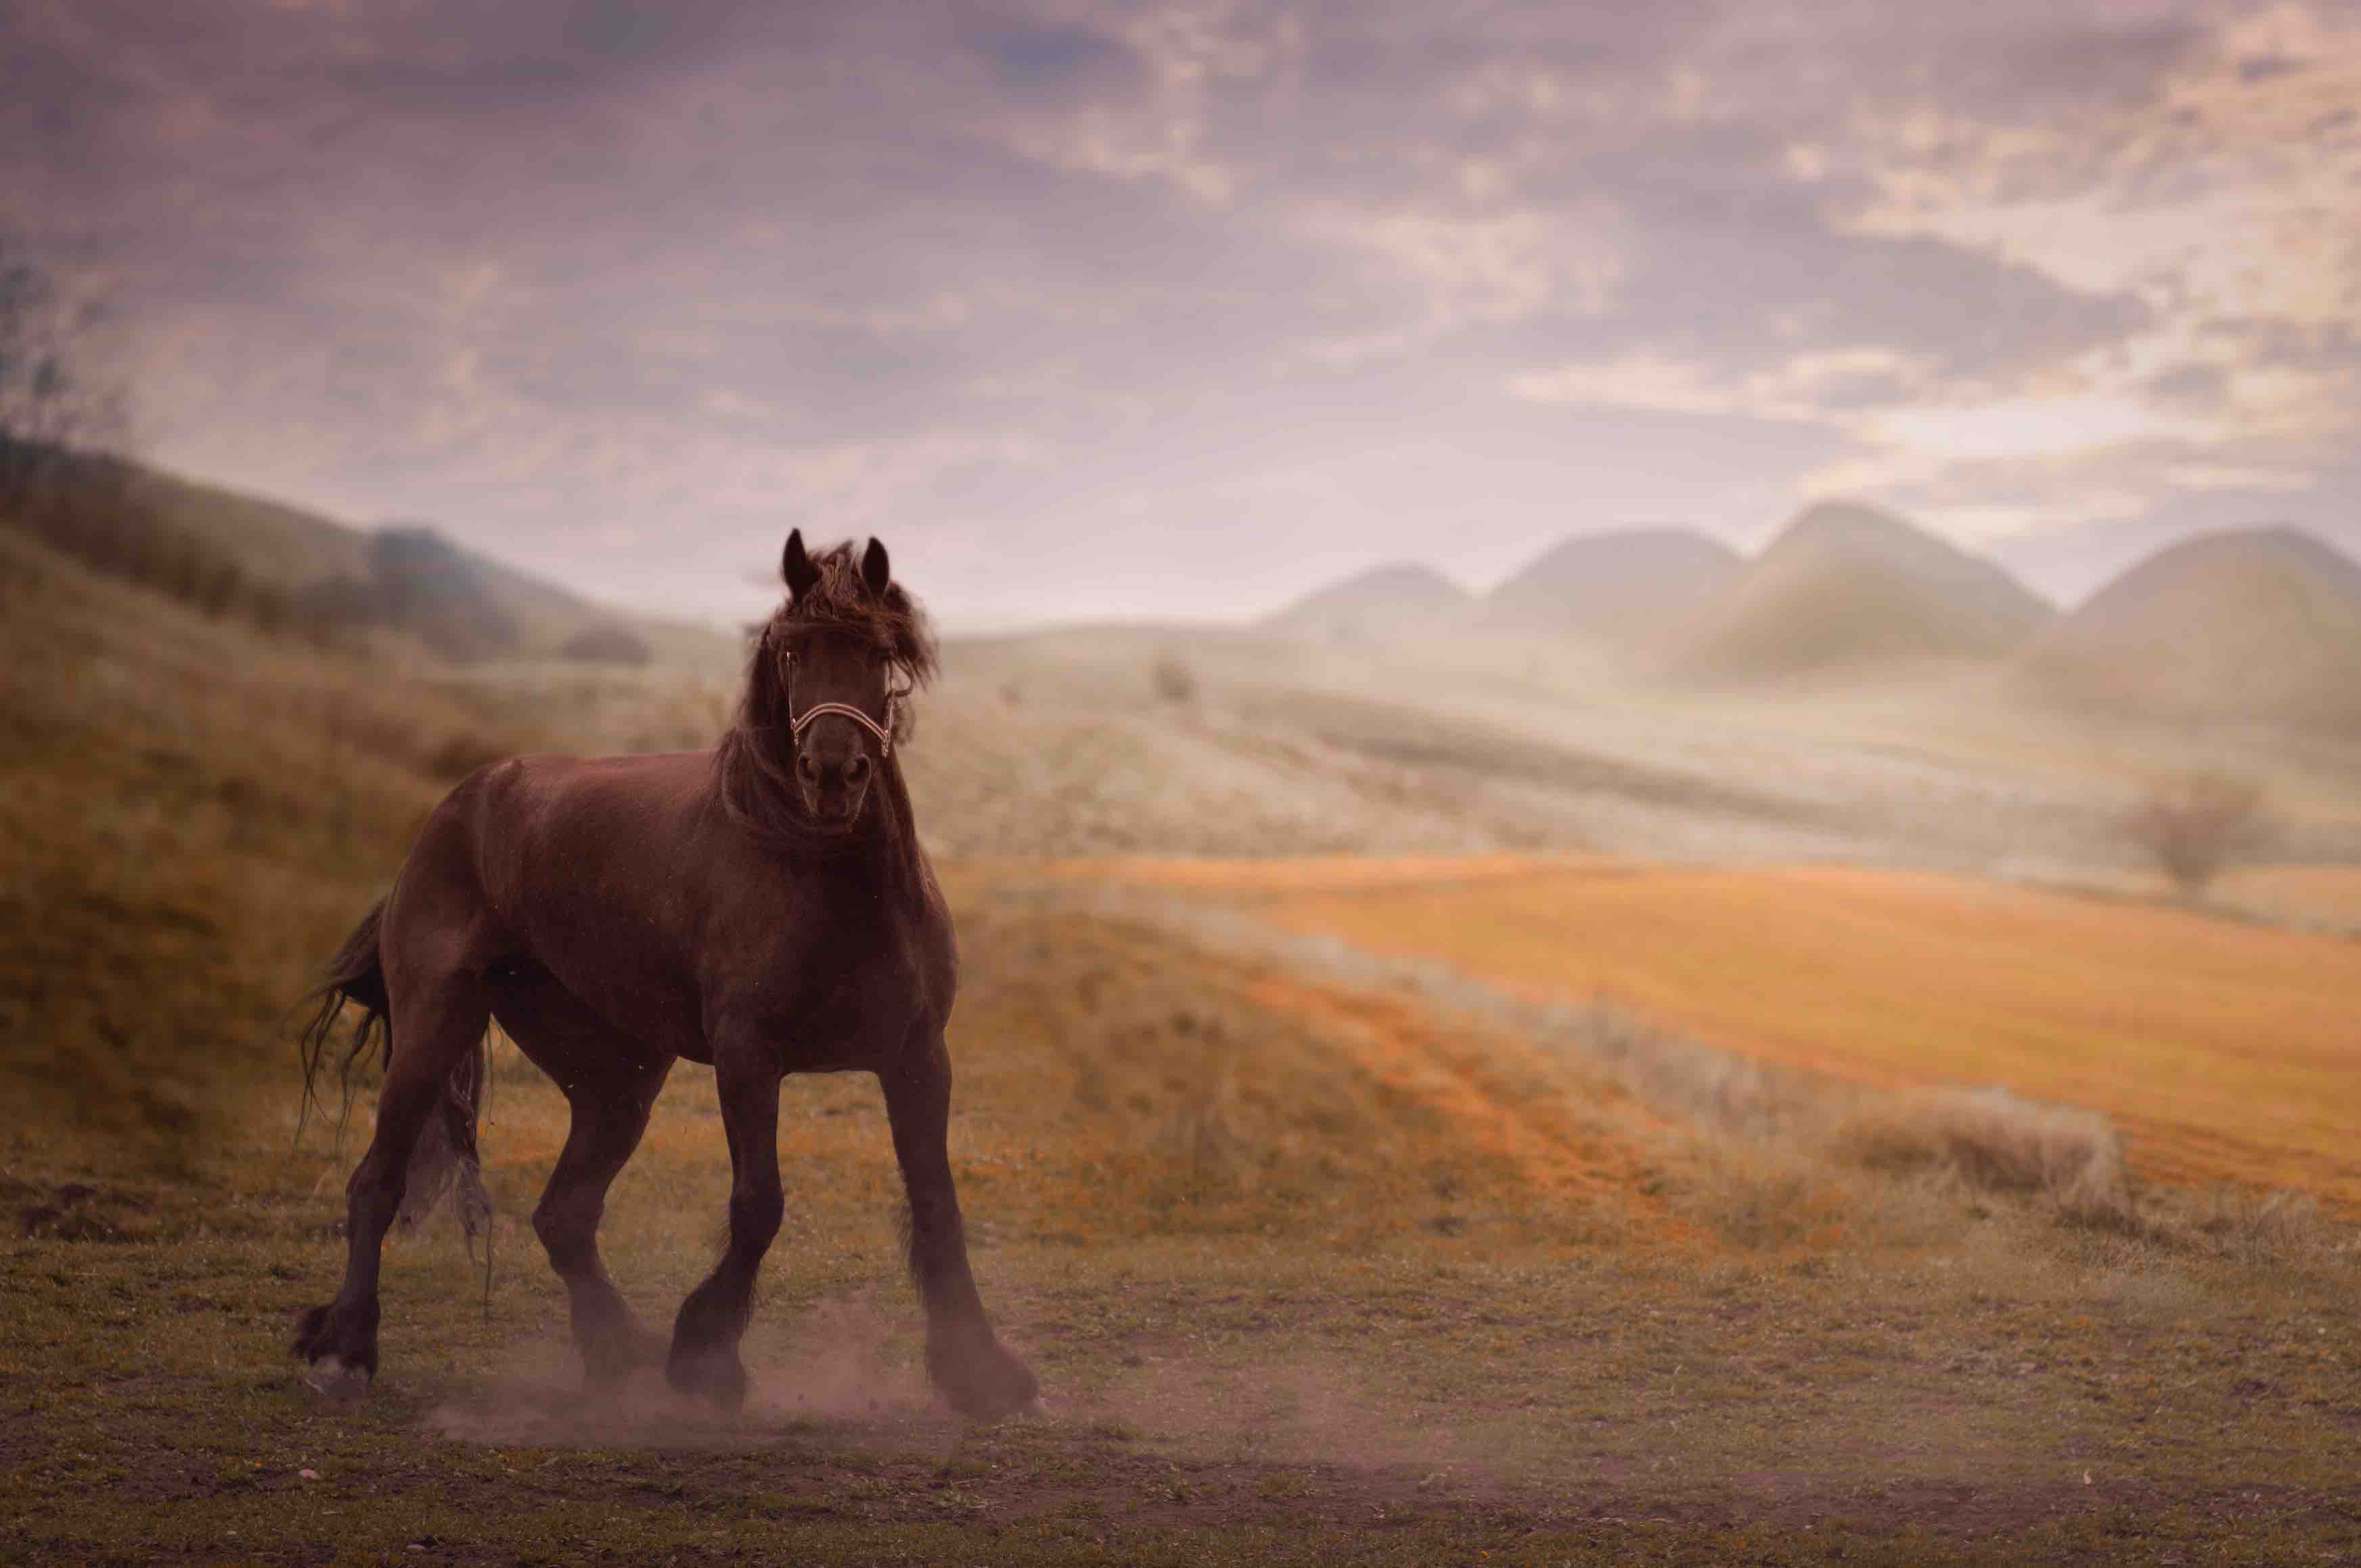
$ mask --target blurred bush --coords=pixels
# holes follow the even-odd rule
[[[2186,897],[2197,897],[2231,861],[2257,852],[2264,838],[2263,793],[2255,783],[2223,772],[2197,772],[2162,782],[2132,812],[2127,826],[2130,836]]]
[[[1160,700],[1176,704],[1186,704],[1194,700],[1198,690],[1197,677],[1190,665],[1174,654],[1168,652],[1159,656],[1152,665],[1150,674],[1152,689]]]

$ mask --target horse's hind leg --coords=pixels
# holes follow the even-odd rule
[[[532,1220],[555,1270],[568,1288],[574,1338],[592,1386],[610,1387],[622,1381],[633,1366],[656,1360],[663,1342],[641,1328],[602,1266],[597,1236],[607,1192],[642,1138],[672,1059],[610,1027],[547,977],[501,982],[494,1014],[525,1055],[564,1088],[572,1112],[569,1135]]]
[[[307,1310],[299,1327],[295,1352],[311,1365],[313,1386],[333,1395],[352,1392],[355,1377],[374,1378],[378,1365],[379,1279],[382,1237],[401,1207],[412,1150],[427,1121],[451,1089],[453,1075],[480,1041],[490,1019],[489,1000],[480,976],[452,968],[388,962],[392,1045],[370,1146],[347,1184],[347,1261],[342,1287],[334,1302]]]

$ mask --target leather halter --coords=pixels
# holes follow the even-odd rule
[[[804,731],[817,719],[831,715],[849,718],[873,736],[879,744],[879,762],[889,761],[900,699],[911,690],[907,685],[895,685],[889,676],[885,695],[884,720],[882,724],[857,707],[848,704],[830,702],[814,705],[798,718],[793,712],[791,696],[788,699],[789,739],[791,748],[799,749]],[[763,639],[766,651],[774,627],[765,627]],[[785,669],[780,672],[783,686],[788,678]]]
[[[818,704],[809,708],[799,718],[790,718],[790,740],[799,747],[803,732],[819,718],[834,715],[851,719],[877,738],[881,761],[891,756],[892,731],[899,693],[889,687],[886,696],[886,718],[883,725],[855,707],[833,702]]]

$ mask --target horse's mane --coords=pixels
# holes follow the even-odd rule
[[[812,554],[818,580],[775,612],[755,635],[745,685],[732,725],[717,748],[715,766],[720,801],[730,820],[772,848],[810,850],[848,848],[861,838],[811,821],[792,780],[793,749],[783,663],[821,632],[863,638],[889,662],[888,681],[913,689],[930,682],[938,668],[936,644],[924,610],[897,583],[890,583],[882,596],[870,592],[849,541]],[[896,754],[887,755],[874,786],[881,794],[877,806],[895,836],[914,836],[914,817]],[[894,731],[896,750],[909,729],[907,707],[899,707]]]
[[[937,648],[924,611],[898,583],[889,582],[883,596],[873,594],[862,578],[858,560],[850,541],[825,548],[808,557],[818,576],[812,585],[774,612],[761,632],[757,645],[768,643],[791,655],[798,644],[821,632],[847,633],[865,638],[914,685],[930,681],[937,670]]]

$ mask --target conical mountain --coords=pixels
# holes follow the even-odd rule
[[[1743,569],[1743,559],[1723,543],[1691,529],[1649,528],[1583,535],[1566,539],[1495,587],[1483,602],[1484,623],[1497,628],[1567,633],[1613,646],[1631,647],[1653,641],[1668,626],[1681,622],[1736,580]]]
[[[2204,534],[2169,546],[2125,572],[2027,647],[2015,674],[2018,687],[2044,698],[2080,707],[2184,720],[2246,721],[2344,733],[2361,733],[2361,565],[2312,534],[2284,527]]]
[[[1467,592],[1429,565],[1413,563],[1398,563],[1375,567],[1310,594],[1263,621],[1265,629],[1289,635],[1330,641],[1372,643],[1460,623],[1467,617],[1475,601]]]
[[[1806,509],[1676,637],[1668,663],[1678,673],[1712,679],[1748,680],[1931,658],[1998,658],[2012,652],[2053,615],[2049,607],[1994,564],[1960,551],[1891,513],[1851,503],[1821,503]]]

